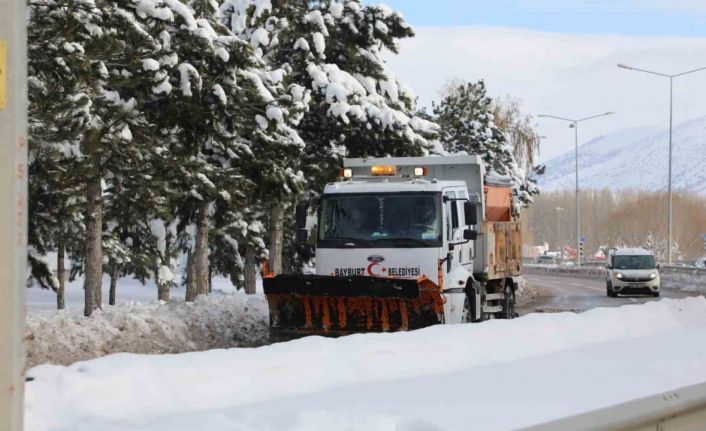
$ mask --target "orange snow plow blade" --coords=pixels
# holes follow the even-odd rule
[[[341,277],[310,275],[279,275],[264,278],[263,285],[269,306],[271,335],[282,338],[309,335],[342,335],[361,332],[384,332],[412,330],[443,322],[443,298],[437,286],[425,277],[415,280],[372,277]]]

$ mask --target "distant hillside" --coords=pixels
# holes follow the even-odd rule
[[[666,190],[668,174],[668,130],[660,131],[649,128],[635,128],[621,131],[589,141],[579,147],[579,179],[581,188],[639,189],[653,191]],[[684,190],[706,194],[706,117],[674,126],[673,159],[673,187],[677,190]],[[575,159],[574,150],[546,162],[546,173],[539,180],[544,191],[554,191],[575,188]]]

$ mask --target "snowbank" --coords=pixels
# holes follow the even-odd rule
[[[209,297],[201,296],[193,303],[177,300],[147,304],[133,302],[98,310],[89,318],[84,317],[80,309],[70,309],[54,313],[36,312],[28,314],[26,330],[27,367],[43,363],[66,364],[119,352],[148,353],[174,353],[221,348],[262,345],[268,342],[268,315],[267,304],[263,295],[247,295],[237,292],[229,296],[215,295]]]
[[[699,382],[706,381],[706,298],[701,297],[591,310],[584,313],[533,314],[514,320],[495,320],[473,325],[442,325],[407,333],[355,335],[336,339],[314,337],[252,349],[236,349],[158,356],[120,354],[67,366],[43,365],[30,370],[26,393],[27,431],[59,429],[84,430],[324,430],[397,430],[510,429],[605,406]]]

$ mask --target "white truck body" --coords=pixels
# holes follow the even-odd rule
[[[449,212],[456,211],[458,220],[456,227],[451,223],[443,223],[442,243],[437,247],[356,248],[352,247],[328,248],[316,246],[316,274],[321,275],[345,276],[355,275],[410,278],[415,279],[423,275],[438,285],[440,281],[445,298],[444,319],[445,323],[461,323],[467,284],[474,274],[487,272],[488,263],[485,238],[468,241],[463,240],[463,229],[479,230],[484,213],[485,198],[483,178],[485,174],[483,162],[478,155],[460,155],[462,156],[344,159],[344,168],[351,169],[352,178],[329,184],[324,189],[323,198],[336,195],[377,194],[401,194],[414,192],[433,193],[460,199],[467,199],[476,207],[478,225],[471,225],[465,222],[462,205],[453,206],[449,203],[441,206],[443,212],[442,220],[452,220]],[[397,174],[393,177],[384,176],[372,177],[370,171],[372,167],[382,165],[397,167]],[[439,272],[439,261],[444,259],[450,251],[453,255],[450,266],[444,264]],[[413,174],[416,167],[426,168],[426,175],[418,177]],[[487,306],[485,313],[498,312],[499,306]],[[475,301],[479,308],[483,301]]]

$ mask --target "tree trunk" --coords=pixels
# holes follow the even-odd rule
[[[209,255],[208,242],[210,222],[209,215],[210,203],[203,203],[199,209],[198,215],[196,237],[194,253],[194,275],[197,293],[200,294],[208,294],[208,279]]]
[[[117,282],[119,275],[118,268],[115,264],[111,270],[110,277],[109,301],[109,305],[114,306],[116,303],[116,290]]]
[[[160,279],[159,274],[159,268],[154,268],[154,276],[158,289],[158,300],[163,301],[169,301],[170,296],[169,287],[169,283],[164,281]]]
[[[66,272],[64,258],[65,260],[65,247],[63,243],[60,243],[58,247],[57,256],[57,276],[59,283],[57,294],[57,309],[61,310],[65,308],[65,288]]]
[[[277,205],[271,209],[271,221],[269,243],[269,271],[278,274],[282,274],[283,251],[284,213],[284,209],[282,205]]]
[[[212,292],[212,285],[213,269],[211,265],[209,265],[208,282],[208,294],[210,295]]]
[[[247,246],[246,251],[245,257],[244,274],[244,289],[246,294],[255,294],[256,292],[257,272],[258,268],[256,260],[255,249],[251,246]]]
[[[85,137],[85,154],[92,159],[92,171],[87,183],[86,196],[87,200],[86,208],[85,266],[85,278],[84,287],[85,293],[84,316],[90,316],[94,309],[101,306],[102,274],[103,276],[102,261],[102,193],[100,157],[100,134],[98,130],[90,130]]]
[[[187,270],[186,281],[186,289],[185,300],[192,303],[198,295],[198,292],[196,286],[195,276],[194,271],[195,267],[194,263],[193,252],[189,250],[187,258],[187,265],[186,272]]]

